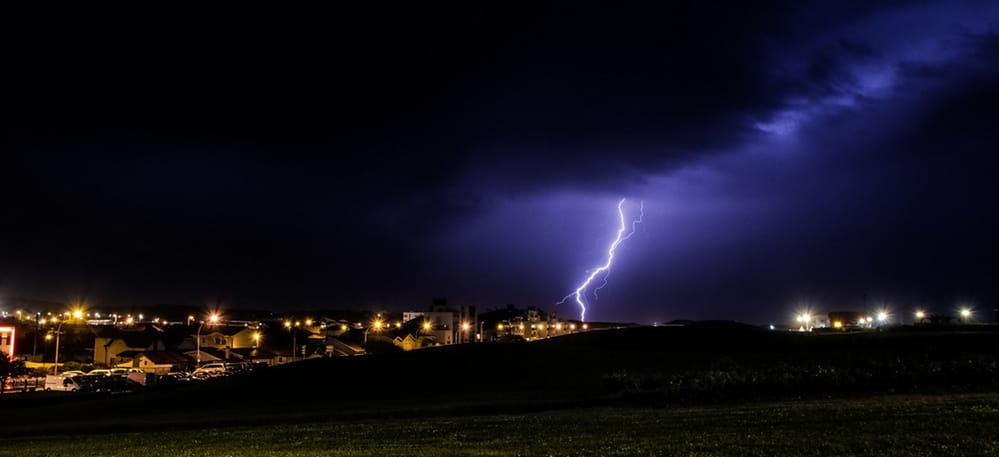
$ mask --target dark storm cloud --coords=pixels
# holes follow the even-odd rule
[[[781,100],[780,88],[767,86],[763,42],[784,27],[782,13],[759,8],[717,10],[686,4],[620,7],[576,2],[540,5],[527,11],[439,4],[423,9],[383,10],[334,7],[269,12],[247,9],[204,12],[194,17],[171,11],[140,11],[129,21],[91,11],[80,17],[69,11],[36,13],[36,21],[13,21],[8,33],[34,52],[15,53],[10,75],[18,89],[11,96],[30,118],[24,122],[40,136],[129,136],[162,140],[199,138],[265,154],[311,155],[334,152],[348,156],[356,173],[375,168],[374,176],[392,172],[383,162],[418,156],[427,164],[419,171],[446,171],[472,154],[501,154],[518,168],[559,168],[584,179],[602,176],[603,164],[564,160],[613,153],[623,162],[644,167],[673,163],[701,148],[730,145],[748,132],[742,119]],[[53,132],[44,127],[51,118],[61,127]]]
[[[603,247],[608,209],[623,195],[646,199],[651,219],[624,254],[633,258],[615,277],[630,308],[594,310],[594,316],[619,319],[698,316],[750,318],[792,295],[854,296],[859,289],[898,289],[926,278],[894,269],[893,257],[915,264],[938,254],[954,263],[973,264],[965,246],[940,240],[977,239],[995,220],[984,216],[988,204],[971,196],[989,191],[992,112],[982,108],[994,98],[995,7],[983,3],[839,2],[707,5],[698,2],[628,5],[591,2],[543,3],[521,9],[463,3],[394,7],[319,5],[186,11],[138,7],[128,10],[53,10],[22,4],[3,19],[5,65],[3,123],[5,216],[4,287],[44,296],[61,285],[97,284],[107,300],[190,301],[221,292],[245,303],[408,303],[450,291],[478,304],[512,301],[543,306],[562,296]],[[960,272],[973,290],[982,279],[968,267]],[[938,222],[949,217],[975,222],[960,229]],[[972,240],[988,257],[995,244]]]
[[[785,319],[795,308],[809,304],[821,311],[887,306],[903,317],[917,306],[947,314],[961,305],[978,306],[987,312],[997,293],[987,276],[999,255],[999,247],[991,235],[997,227],[994,181],[996,136],[991,126],[997,122],[995,80],[999,74],[992,36],[963,36],[955,53],[909,72],[910,65],[899,65],[893,89],[874,99],[863,98],[847,107],[837,103],[818,111],[819,100],[810,104],[801,124],[764,150],[735,157],[713,167],[723,179],[714,190],[722,195],[741,196],[745,210],[704,217],[714,228],[690,241],[695,247],[690,254],[672,250],[668,259],[684,267],[664,266],[668,271],[660,276],[652,265],[645,264],[647,271],[628,272],[645,278],[645,283],[667,280],[656,296],[669,297],[671,303],[660,316],[712,314],[760,322]],[[703,278],[711,278],[712,287],[703,287]],[[639,295],[625,302],[643,300]]]

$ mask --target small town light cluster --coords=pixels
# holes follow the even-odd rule
[[[873,314],[863,315],[856,313],[830,313],[828,321],[816,316],[810,311],[799,311],[794,314],[794,319],[797,324],[797,331],[809,331],[816,327],[823,328],[827,326],[834,329],[844,330],[851,327],[862,328],[870,328],[881,327],[900,322],[894,316],[890,309],[882,308]],[[923,308],[916,308],[912,313],[912,323],[923,324],[930,320],[936,320]],[[971,307],[965,306],[955,310],[960,321],[967,323],[973,322],[974,311]],[[850,317],[845,317],[841,314],[853,315]]]
[[[799,325],[798,330],[803,332],[812,330],[812,323],[813,317],[811,312],[805,311],[806,312],[801,312],[796,315],[796,321]]]

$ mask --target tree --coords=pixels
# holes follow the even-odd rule
[[[24,375],[28,372],[28,371],[23,360],[17,359],[11,359],[5,352],[0,352],[0,394],[2,394],[8,380],[8,379]]]

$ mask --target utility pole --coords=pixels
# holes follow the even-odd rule
[[[36,312],[35,325],[34,339],[33,348],[33,354],[32,352],[33,360],[37,355],[38,333],[40,329],[39,321],[40,317],[40,312]]]

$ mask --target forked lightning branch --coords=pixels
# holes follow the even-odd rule
[[[557,302],[558,305],[562,304],[571,297],[575,297],[575,300],[580,309],[580,320],[585,321],[587,306],[585,301],[586,291],[591,288],[594,280],[598,278],[603,278],[604,282],[599,286],[592,289],[595,298],[596,292],[606,284],[606,279],[610,272],[610,269],[613,262],[616,250],[620,244],[630,238],[635,232],[637,225],[641,223],[644,216],[644,202],[640,202],[638,217],[632,220],[630,225],[630,229],[625,217],[624,206],[626,199],[622,197],[617,206],[620,224],[615,238],[608,248],[607,253],[606,260],[604,264],[592,270],[586,278],[578,287],[575,291],[570,293]]]

